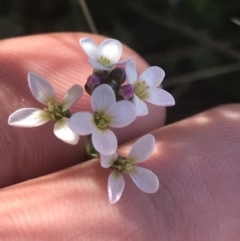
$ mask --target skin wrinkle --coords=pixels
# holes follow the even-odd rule
[[[164,224],[162,229],[165,231],[161,233],[163,233],[165,238],[164,240],[179,240],[175,238],[177,238],[181,232],[181,228],[179,227],[177,231],[173,229],[176,229],[175,225],[179,223],[180,223],[183,218],[183,212],[180,211],[182,210],[178,207],[179,205],[176,199],[174,194],[171,190],[171,189],[168,185],[164,185],[162,180],[161,179],[161,184],[162,190],[160,190],[160,196],[162,200],[159,201],[160,203],[165,201],[167,204],[167,206],[161,207],[159,209],[159,217],[161,217],[161,223]],[[176,189],[179,190],[178,186]],[[158,203],[154,204],[157,205],[157,204]]]
[[[158,228],[158,223],[157,216],[155,216],[157,212],[155,203],[153,201],[151,198],[146,196],[147,202],[148,200],[148,206],[147,204],[148,209],[150,208],[151,210],[149,212],[151,211],[151,213],[153,217],[153,224],[151,224],[153,228],[155,226],[156,231],[157,229],[156,235],[155,233],[153,239],[156,239],[162,236],[162,235],[159,229]]]
[[[229,229],[227,233],[226,232],[224,236],[222,236],[222,239],[223,241],[228,239],[231,240],[239,239],[240,233],[239,228],[240,222],[240,218],[232,217],[226,217],[224,221],[223,220],[224,225],[222,226],[226,226],[230,228]],[[222,229],[222,227],[219,228]]]
[[[166,130],[168,127],[169,129],[172,127],[169,126],[161,129],[163,132],[164,128]],[[173,131],[172,133],[176,133],[175,134],[177,133]],[[222,129],[223,129],[223,127],[219,127]],[[217,132],[221,131],[219,130],[217,131],[215,132]],[[163,182],[161,179],[161,184]],[[229,135],[232,135],[230,132]],[[164,135],[161,137],[164,138]],[[200,146],[199,149],[200,150],[201,150]],[[159,175],[162,177],[164,176]],[[161,168],[161,166],[158,167]],[[187,136],[186,137],[188,140]],[[194,149],[193,152],[194,154]],[[237,136],[239,136],[238,134]],[[220,126],[220,125],[219,124],[219,126]],[[218,129],[219,129],[219,128],[218,127]],[[163,133],[162,132],[162,134],[163,134]],[[171,152],[171,151],[170,150],[170,152]],[[230,153],[231,153],[231,152],[230,151]],[[236,175],[235,174],[235,176],[236,176]]]
[[[129,232],[125,234],[123,237],[119,237],[119,240],[122,240],[127,239],[128,236],[130,231],[130,235],[134,230],[139,230],[134,233],[133,239],[129,239],[130,240],[137,240],[141,239],[146,241],[147,237],[152,239],[153,241],[156,236],[156,234],[152,232],[152,230],[156,230],[157,226],[153,225],[155,224],[154,212],[153,214],[149,208],[149,197],[146,197],[142,192],[141,195],[141,202],[138,200],[132,200],[132,204],[126,204],[126,206],[132,205],[128,208],[130,210],[128,211],[126,216],[126,212],[123,212],[124,216],[124,220],[128,223],[126,226],[128,226],[129,225]],[[134,185],[131,185],[131,189],[133,188],[135,192],[140,191],[136,189],[135,184],[131,183]],[[131,208],[133,206],[138,208],[139,211],[137,212]],[[151,227],[147,227],[146,223],[151,223]],[[139,219],[139,217],[140,216],[143,218]]]
[[[216,136],[216,133],[222,132],[223,127],[221,126],[223,125],[219,125],[218,127],[217,125],[217,128],[213,130],[213,131]],[[195,149],[194,147],[193,151],[191,147],[190,147],[185,150],[192,150],[192,153],[194,153],[194,148],[195,150],[197,146],[199,150],[201,150],[202,149],[198,147],[198,145],[194,145]],[[201,129],[197,132],[196,132],[194,136],[199,138],[199,133],[201,136],[202,131]],[[163,131],[167,129],[171,129],[173,127],[169,126],[167,127],[165,127],[161,129]],[[191,140],[192,142],[192,138],[188,138],[187,134],[185,137],[187,140]],[[219,159],[218,157],[218,153],[220,153],[216,150],[217,151],[213,154],[216,155],[217,153],[217,158],[215,159]],[[209,139],[213,138],[215,136],[211,135],[208,135]],[[229,134],[227,135],[232,136],[232,133],[236,131],[231,131],[233,132],[228,132]],[[222,144],[221,147],[220,146],[219,150],[222,149]],[[172,133],[176,134],[177,133],[173,131]],[[228,150],[229,154],[232,152]],[[211,159],[214,157],[209,157],[209,159]],[[197,169],[196,169],[195,173],[199,170]],[[223,133],[223,136],[225,136],[225,133]],[[227,120],[224,121],[227,122],[229,121]],[[163,136],[162,138],[164,139],[165,137]],[[232,138],[230,138],[231,140],[232,142]],[[216,114],[216,110],[215,113],[213,112],[215,114]],[[199,154],[203,155],[200,153],[199,153]],[[161,166],[158,167],[161,168]],[[192,171],[189,172],[192,173]],[[220,139],[222,138],[217,138]],[[187,146],[189,145],[184,145]],[[223,123],[225,124],[227,123]],[[204,133],[203,135],[205,135]],[[204,144],[203,142],[202,144]],[[223,146],[225,146],[224,144]],[[236,176],[235,174],[234,176]],[[179,157],[179,154],[178,155]],[[192,162],[191,163],[192,165]],[[211,199],[210,200],[211,202]]]
[[[213,213],[217,214],[218,212],[218,211],[215,205],[216,201],[209,187],[208,186],[208,178],[205,179],[204,177],[200,179],[202,185],[206,191],[205,192],[207,193],[208,199],[208,204],[211,208],[213,211]],[[219,225],[220,227],[219,219],[217,218],[212,220],[212,223],[214,223],[216,227],[215,232],[215,237],[212,239],[217,239],[218,233],[219,235],[220,231]],[[208,170],[206,169],[208,168],[204,167],[205,170]],[[197,171],[196,174],[198,173]]]

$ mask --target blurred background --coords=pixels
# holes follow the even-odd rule
[[[0,0],[0,38],[3,39],[11,37],[42,33],[83,31],[88,32],[96,31],[100,34],[115,38],[128,45],[145,58],[150,64],[162,67],[166,71],[166,76],[162,86],[176,98],[176,106],[168,108],[167,123],[173,122],[218,105],[228,103],[240,102],[240,27],[236,24],[240,18],[240,0],[131,0],[127,1],[97,0],[89,0],[85,1],[79,0]],[[96,26],[89,26],[86,16],[86,8],[85,3]]]

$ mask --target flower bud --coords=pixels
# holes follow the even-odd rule
[[[107,83],[113,90],[116,95],[117,93],[119,89],[119,88],[118,84],[116,80],[112,80],[108,83]]]
[[[93,91],[96,87],[100,85],[100,83],[99,78],[95,75],[90,75],[87,80],[87,83],[85,85],[85,91],[90,95],[91,95]]]
[[[134,86],[131,84],[128,84],[121,86],[119,90],[119,94],[125,99],[128,100],[132,98],[134,93]]]
[[[122,68],[119,67],[114,69],[110,72],[109,77],[111,79],[113,79],[117,81],[119,86],[119,87],[125,82],[126,78],[125,70],[126,69]]]

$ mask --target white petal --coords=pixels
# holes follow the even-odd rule
[[[171,106],[175,104],[175,101],[172,95],[166,91],[165,90],[153,87],[149,87],[151,88],[148,88],[149,94],[147,99],[145,100],[155,105],[162,106]]]
[[[133,98],[133,102],[135,106],[136,114],[136,116],[143,116],[148,114],[148,108],[145,102],[140,99],[134,94]]]
[[[34,97],[40,102],[45,105],[46,105],[51,101],[57,102],[56,101],[55,93],[51,85],[47,80],[40,76],[34,73],[30,72],[28,74],[28,81],[29,87]]]
[[[54,128],[54,133],[56,136],[57,137],[63,141],[69,144],[75,145],[77,144],[79,139],[79,135],[73,132],[69,127],[69,119],[65,117],[63,117],[63,118],[55,123]]]
[[[149,134],[147,134],[137,140],[133,145],[129,153],[128,158],[132,158],[135,160],[134,163],[140,163],[148,159],[149,157],[152,153],[154,149],[155,145],[155,139],[153,135]]]
[[[165,72],[161,68],[156,66],[154,66],[147,68],[139,77],[139,81],[146,81],[147,85],[151,87],[156,87],[160,85],[160,84],[163,80],[165,76]]]
[[[69,126],[72,131],[80,135],[87,135],[91,134],[96,127],[94,123],[94,115],[88,112],[79,112],[72,115],[69,121]]]
[[[66,111],[67,110],[75,103],[76,103],[83,94],[83,90],[81,86],[76,84],[77,85],[74,85],[70,88],[66,94],[63,99],[62,106],[62,111]]]
[[[114,161],[116,161],[118,158],[118,156],[116,152],[115,152],[111,155],[105,155],[101,154],[100,157],[100,162],[102,167],[107,168],[111,167]]]
[[[106,155],[110,155],[116,152],[117,146],[118,145],[116,136],[115,135],[111,130],[107,129],[102,131],[102,130],[97,129],[93,131],[92,136],[92,140],[94,148],[100,153]]]
[[[105,110],[116,102],[116,98],[114,92],[110,86],[105,84],[104,84],[100,86],[99,86],[93,91],[91,100],[91,104],[94,111],[100,112]]]
[[[85,37],[86,38],[81,38],[79,42],[81,46],[84,51],[88,56],[89,58],[97,60],[97,54],[98,46],[91,38]]]
[[[103,70],[109,70],[113,67],[107,65],[107,66],[102,65],[93,59],[90,59],[89,57],[88,61],[90,64],[94,69]]]
[[[111,123],[108,125],[112,127],[119,128],[124,127],[128,125],[134,121],[136,117],[136,113],[134,104],[133,104],[129,101],[124,100],[117,102],[113,105],[112,105],[106,110],[105,114],[111,117]]]
[[[114,203],[118,201],[121,197],[125,186],[125,182],[123,177],[120,173],[116,173],[116,171],[112,171],[110,175],[109,174],[108,183],[108,194],[110,202],[110,203]]]
[[[133,173],[129,173],[130,176],[139,189],[147,193],[154,193],[158,190],[159,186],[159,181],[157,176],[151,171],[147,169],[140,167],[135,166],[135,172]]]
[[[113,65],[119,66],[117,65],[122,65],[128,62],[132,59],[130,56],[129,58],[116,62],[118,63],[112,64],[106,65],[110,67],[111,66],[115,66]]]
[[[36,108],[23,108],[16,111],[10,115],[8,120],[8,124],[12,126],[23,127],[35,127],[40,126],[51,120],[50,116],[44,111]]]
[[[110,62],[109,64],[114,64],[118,62],[122,54],[122,45],[118,40],[114,39],[105,39],[100,45],[98,49],[98,59],[102,58],[100,57],[106,58],[111,61]]]
[[[129,61],[126,65],[125,70],[126,72],[126,76],[129,83],[132,84],[136,83],[138,79],[137,75],[136,66],[135,62],[133,61]]]

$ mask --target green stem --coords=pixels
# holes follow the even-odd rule
[[[94,147],[92,141],[92,135],[88,135],[87,137],[86,144],[86,151],[89,159],[95,158],[99,158],[100,156],[99,152],[97,152],[97,151]]]

